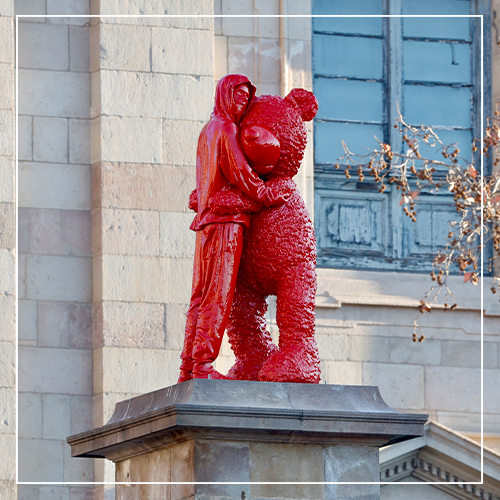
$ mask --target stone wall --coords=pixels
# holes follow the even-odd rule
[[[0,399],[2,403],[0,409],[0,448],[2,452],[2,459],[0,467],[0,497],[10,500],[15,499],[15,434],[16,430],[15,415],[15,296],[16,289],[15,278],[15,186],[14,182],[15,172],[14,156],[15,146],[14,78],[13,7],[13,0],[2,0],[0,4],[0,87],[2,91],[0,97]]]
[[[18,28],[19,42],[19,142],[18,153],[19,317],[19,481],[93,482],[93,461],[88,459],[79,462],[71,458],[66,439],[68,434],[92,427],[92,304],[90,130],[89,17],[33,17],[20,19]],[[39,10],[37,2],[16,2],[15,14],[89,14],[89,2],[48,2]],[[90,489],[79,487],[24,486],[19,487],[20,496],[27,499],[59,494],[63,498],[89,498]]]
[[[15,11],[20,14],[68,14],[67,18],[24,18],[19,25],[19,362],[19,480],[89,481],[113,479],[113,468],[69,457],[65,436],[105,423],[116,401],[175,383],[190,291],[194,238],[188,227],[193,215],[187,208],[188,195],[195,185],[195,155],[197,135],[212,109],[214,84],[225,72],[244,72],[256,83],[259,92],[285,95],[294,85],[312,89],[310,19],[194,18],[71,18],[69,14],[89,14],[88,2],[16,0]],[[428,276],[399,273],[374,273],[318,269],[317,332],[324,382],[378,385],[385,400],[398,409],[430,413],[432,418],[475,437],[479,429],[480,304],[475,287],[453,283],[461,309],[451,314],[437,309],[421,321],[427,340],[414,344],[411,339],[418,301],[430,283]],[[2,410],[0,448],[6,457],[0,470],[0,496],[14,498],[15,421],[14,360],[15,273],[14,188],[14,91],[0,95],[0,220],[3,226],[0,235],[0,341]],[[91,4],[92,14],[239,14],[311,13],[309,2],[294,0],[262,2],[243,0],[164,1],[155,3],[102,0]],[[499,307],[485,285],[484,353],[485,429],[488,445],[498,446],[500,408],[496,394],[500,382]],[[14,88],[12,1],[0,0],[0,80],[6,88]],[[92,494],[89,488],[44,485],[19,487],[22,499],[42,498],[87,499]],[[313,165],[311,127],[308,152],[297,181],[312,215]],[[499,50],[493,29],[493,102],[500,102]],[[227,342],[217,366],[222,370],[229,368],[233,358]],[[272,299],[269,326],[276,335]],[[103,488],[96,490],[96,498],[102,498]]]

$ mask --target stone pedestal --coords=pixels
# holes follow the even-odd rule
[[[192,380],[118,403],[109,422],[103,427],[67,438],[74,457],[102,457],[116,462],[116,483],[139,483],[163,482],[168,484],[116,484],[116,498],[121,500],[164,499],[273,499],[293,498],[334,500],[353,499],[372,500],[379,499],[379,485],[325,484],[320,483],[379,482],[379,446],[422,435],[427,415],[399,413],[385,404],[376,387],[248,382],[216,380]],[[269,484],[278,482],[311,484]],[[241,483],[237,484],[210,484],[206,483]]]

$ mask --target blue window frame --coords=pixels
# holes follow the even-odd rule
[[[355,15],[366,14],[380,16],[391,14],[395,17],[351,17],[313,18],[313,87],[319,102],[319,110],[314,123],[315,187],[315,226],[318,243],[318,267],[427,272],[432,266],[431,254],[446,242],[449,221],[457,216],[451,198],[445,191],[437,195],[422,194],[417,205],[417,223],[413,222],[404,215],[399,204],[401,196],[393,184],[382,194],[374,183],[346,179],[342,169],[334,170],[335,161],[344,154],[341,143],[342,139],[353,153],[366,153],[366,148],[376,148],[375,136],[398,152],[404,151],[404,144],[400,131],[393,128],[398,106],[408,124],[432,126],[445,143],[457,142],[463,156],[470,158],[472,138],[479,136],[480,102],[480,19],[470,15],[484,14],[484,49],[489,48],[489,1],[455,0],[313,0],[313,14]],[[470,17],[404,17],[404,15],[461,15]],[[434,150],[420,151],[428,157],[435,155]],[[489,109],[490,102],[485,98],[485,109]]]

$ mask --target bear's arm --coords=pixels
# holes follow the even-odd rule
[[[232,188],[220,192],[211,197],[209,201],[209,208],[215,213],[222,215],[240,213],[254,213],[260,211],[262,207],[258,204],[254,202],[237,188]],[[292,179],[286,178],[275,178],[265,182],[266,186],[275,189],[284,194],[291,195],[296,188],[296,184]]]
[[[231,188],[231,189],[218,192],[209,199],[209,208],[215,213],[221,215],[257,212],[261,210],[262,206],[256,203],[237,188]]]

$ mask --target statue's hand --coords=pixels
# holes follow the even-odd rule
[[[269,198],[271,201],[268,206],[275,206],[279,207],[287,203],[291,199],[293,194],[296,190],[296,184],[292,179],[288,178],[273,178],[266,182],[266,187],[270,194]]]
[[[215,213],[222,215],[256,212],[260,211],[262,207],[253,201],[246,195],[236,188],[231,188],[231,189],[218,192],[209,199],[209,208]]]
[[[189,200],[189,209],[190,209],[196,212],[198,211],[198,204],[197,193],[197,189],[195,189],[190,193]]]

